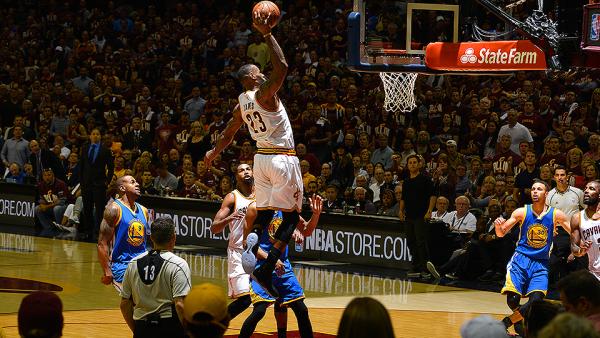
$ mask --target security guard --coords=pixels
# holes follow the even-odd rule
[[[189,267],[185,260],[172,253],[176,241],[175,226],[170,218],[158,218],[152,224],[150,237],[153,243],[153,249],[136,257],[128,264],[123,281],[122,298],[120,307],[124,318],[133,333],[133,338],[164,337],[185,337],[181,323],[182,313],[178,313],[182,307],[183,301],[191,288],[191,276]]]

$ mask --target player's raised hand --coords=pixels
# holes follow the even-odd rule
[[[271,32],[271,26],[268,24],[271,13],[254,12],[253,23],[253,27],[263,35],[265,35]]]
[[[322,211],[323,204],[323,200],[321,196],[313,193],[313,197],[309,197],[309,203],[311,207],[313,214],[320,214]]]
[[[502,224],[507,220],[502,217],[499,217],[495,219],[494,224],[497,226]]]
[[[245,212],[243,210],[239,210],[233,213],[229,216],[230,220],[239,220],[245,218]]]

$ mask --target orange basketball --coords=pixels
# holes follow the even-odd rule
[[[252,13],[253,21],[257,23],[267,23],[272,29],[278,22],[281,14],[280,10],[276,4],[270,1],[259,1],[253,8]],[[259,22],[259,20],[266,20],[266,22]]]

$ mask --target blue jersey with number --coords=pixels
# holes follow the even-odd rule
[[[117,282],[122,282],[123,276],[129,262],[135,257],[146,251],[146,238],[149,231],[148,222],[148,214],[146,209],[136,202],[134,211],[117,199],[113,201],[119,208],[119,216],[115,231],[111,256],[111,268],[113,275],[113,279]]]
[[[525,218],[520,227],[519,239],[517,243],[516,251],[533,259],[542,260],[548,260],[551,252],[555,228],[554,219],[555,208],[549,207],[546,212],[538,217],[533,212],[532,205],[525,205],[526,211]]]

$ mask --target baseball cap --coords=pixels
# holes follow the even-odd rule
[[[456,141],[452,140],[448,140],[446,143],[447,146],[457,146],[457,145]]]
[[[506,329],[503,323],[495,319],[488,315],[482,315],[470,320],[463,324],[460,330],[461,336],[463,338],[502,338],[509,337],[507,333]]]
[[[21,336],[61,336],[63,328],[64,320],[62,312],[63,308],[62,302],[58,296],[52,292],[46,291],[38,291],[30,294],[23,298],[18,311],[18,331]]]
[[[184,300],[184,319],[188,322],[194,324],[210,324],[218,326],[223,329],[227,329],[230,320],[228,312],[227,299],[225,292],[221,287],[210,283],[205,283],[194,286]],[[199,314],[209,315],[209,317],[206,322],[196,317]],[[200,318],[207,318],[202,316]]]

